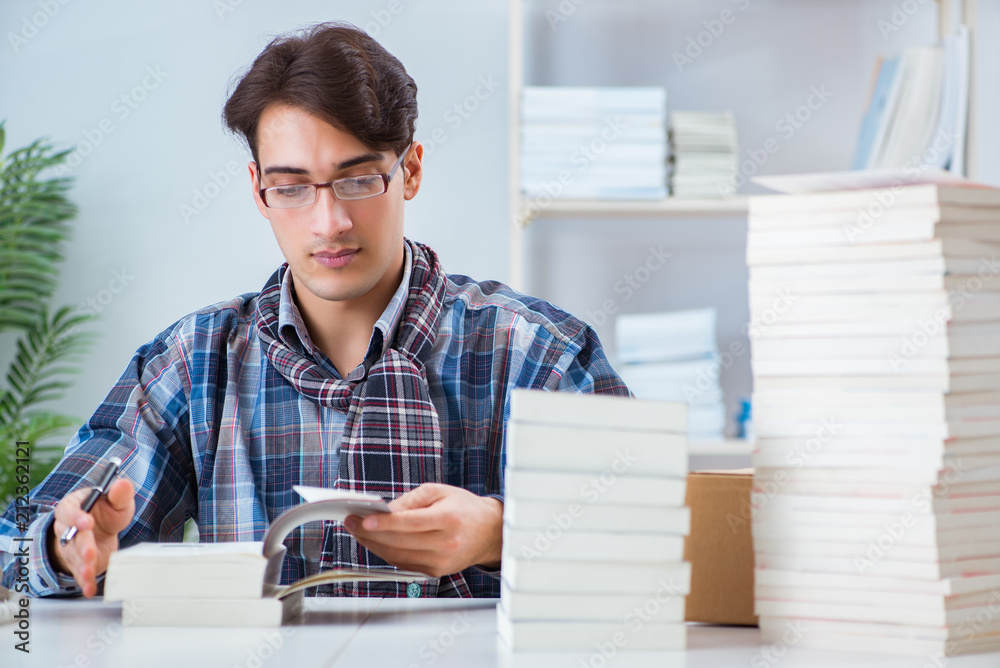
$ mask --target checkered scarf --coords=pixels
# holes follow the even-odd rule
[[[284,343],[278,333],[280,288],[287,264],[277,270],[258,297],[258,332],[264,352],[273,366],[297,391],[316,403],[348,414],[341,446],[337,488],[395,498],[425,482],[443,482],[442,437],[436,409],[430,399],[424,366],[437,334],[446,281],[435,253],[429,248],[406,239],[412,253],[412,272],[404,311],[393,341],[360,382],[334,378],[314,361]],[[320,568],[364,567],[388,569],[394,568],[359,544],[340,522],[325,521]],[[388,582],[370,583],[363,582],[321,586],[319,595],[398,597],[418,594],[412,585]],[[471,596],[471,588],[460,573],[421,583],[419,596]]]

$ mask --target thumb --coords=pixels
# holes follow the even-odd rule
[[[108,490],[107,494],[100,499],[91,512],[95,521],[95,530],[108,534],[117,534],[126,528],[133,518],[135,510],[135,491],[131,482],[123,478],[115,481]]]

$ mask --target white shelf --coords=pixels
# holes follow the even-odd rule
[[[733,197],[724,199],[700,199],[670,198],[657,200],[559,200],[539,201],[536,206],[532,206],[532,200],[527,198],[522,201],[520,220],[526,225],[534,219],[577,216],[594,217],[616,216],[629,217],[744,217],[747,213],[749,200],[745,197]]]

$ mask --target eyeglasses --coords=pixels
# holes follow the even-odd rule
[[[258,190],[261,198],[266,207],[282,209],[307,206],[315,203],[319,188],[330,187],[337,198],[343,200],[357,200],[369,198],[384,194],[388,189],[390,181],[409,151],[407,148],[400,156],[387,174],[375,174],[344,178],[325,183],[293,184],[265,188]],[[260,178],[258,167],[258,179]]]

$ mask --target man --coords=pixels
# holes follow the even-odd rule
[[[421,589],[425,596],[497,596],[501,552],[503,439],[512,388],[629,394],[608,363],[592,328],[550,305],[493,282],[445,275],[432,249],[403,238],[403,203],[419,193],[423,148],[413,137],[417,109],[416,86],[399,62],[366,34],[348,25],[326,24],[270,43],[239,82],[225,106],[224,119],[248,144],[253,198],[270,225],[286,261],[260,290],[192,313],[141,347],[105,401],[72,440],[56,470],[31,493],[31,522],[24,536],[34,539],[29,578],[32,593],[95,595],[112,551],[139,541],[180,541],[186,519],[196,519],[202,541],[260,540],[270,521],[297,502],[291,485],[300,484],[372,492],[391,499],[392,514],[305,526],[288,538],[283,583],[338,565],[393,566],[421,571],[436,577]],[[122,458],[122,477],[88,514],[79,507],[104,458]],[[18,531],[12,506],[0,521],[0,540],[5,586],[15,578]],[[327,586],[319,594],[403,596],[406,589],[390,584]],[[70,525],[79,531],[65,547],[56,538]]]

